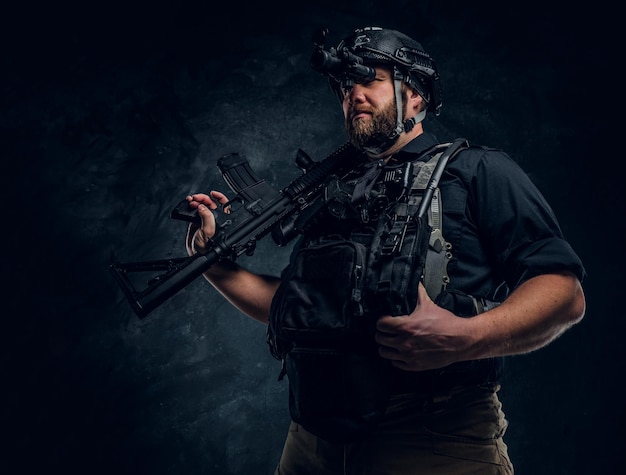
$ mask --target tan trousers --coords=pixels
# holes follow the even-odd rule
[[[291,423],[281,459],[274,475],[513,475],[513,469],[507,453],[507,447],[502,438],[506,430],[507,424],[497,393],[499,386],[492,385],[487,387],[461,388],[431,396],[405,395],[394,396],[382,422],[358,443],[344,444],[330,443],[311,434],[295,423]]]

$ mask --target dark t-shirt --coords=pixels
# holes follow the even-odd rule
[[[443,212],[443,235],[451,245],[452,258],[448,265],[450,280],[449,288],[459,290],[474,296],[494,300],[503,299],[503,290],[516,288],[524,281],[536,275],[567,270],[573,272],[581,281],[584,277],[584,268],[579,258],[563,236],[556,217],[543,196],[523,170],[505,153],[499,150],[478,146],[473,146],[456,155],[447,165],[439,183]],[[438,142],[432,134],[424,133],[418,137],[395,157],[400,160],[423,152]]]

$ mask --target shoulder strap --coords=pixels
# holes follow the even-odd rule
[[[418,217],[423,216],[430,203],[432,197],[442,175],[444,169],[451,158],[464,148],[470,147],[467,140],[463,138],[459,138],[447,145],[444,151],[439,154],[436,165],[433,170],[426,188],[422,202],[418,211]]]
[[[442,225],[443,209],[438,184],[446,165],[460,151],[469,147],[468,141],[462,137],[450,143],[438,145],[427,153],[434,153],[433,157],[421,165],[414,179],[412,189],[419,192],[413,195],[414,205],[418,205],[417,216],[421,217],[428,213],[428,223],[432,227],[424,270],[424,284],[429,295],[434,299],[439,293],[445,289],[450,280],[447,271],[447,265],[452,256],[450,243],[445,240],[442,233]]]

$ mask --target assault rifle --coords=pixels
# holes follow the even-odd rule
[[[244,155],[233,153],[221,157],[217,164],[224,179],[236,196],[222,207],[229,207],[231,212],[223,223],[218,221],[215,236],[211,239],[207,254],[186,257],[127,263],[113,262],[110,269],[136,314],[143,318],[190,283],[217,262],[223,259],[234,260],[243,254],[253,255],[258,240],[271,233],[274,242],[280,246],[284,246],[302,231],[323,205],[323,193],[326,183],[332,176],[342,177],[350,171],[361,158],[361,153],[347,143],[320,162],[314,161],[302,149],[296,154],[295,163],[304,173],[279,192],[255,174]],[[182,200],[170,213],[171,218],[188,222],[200,222],[196,212],[189,207],[186,200]],[[143,288],[137,288],[131,279],[131,274],[142,272],[161,273],[147,281]]]

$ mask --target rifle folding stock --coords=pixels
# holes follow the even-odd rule
[[[189,284],[221,259],[235,259],[245,253],[250,255],[254,252],[257,241],[270,233],[277,245],[283,246],[301,232],[310,220],[323,206],[322,193],[327,180],[332,176],[341,176],[350,171],[360,158],[360,153],[349,144],[345,144],[319,163],[312,160],[299,149],[295,163],[305,172],[279,192],[254,173],[244,155],[230,154],[218,159],[218,166],[224,179],[236,196],[223,206],[230,206],[231,212],[224,223],[218,223],[218,227],[206,254],[178,258],[126,263],[114,262],[109,267],[125,296],[138,316],[143,318]],[[197,213],[188,207],[184,199],[171,212],[171,218],[191,222],[200,222]],[[143,288],[137,288],[132,278],[136,273],[159,273],[147,281]]]

